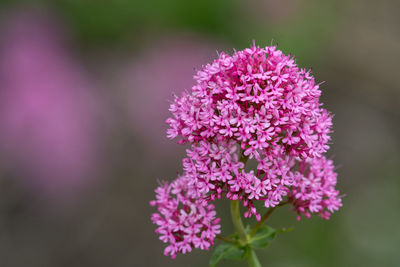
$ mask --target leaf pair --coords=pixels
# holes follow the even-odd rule
[[[230,243],[224,243],[217,246],[210,260],[210,267],[215,267],[220,261],[224,259],[241,260],[248,257],[250,250],[255,248],[257,249],[262,248],[266,248],[270,243],[277,235],[278,231],[268,226],[262,226],[257,232],[249,241],[247,245],[241,246],[238,241],[236,244]]]

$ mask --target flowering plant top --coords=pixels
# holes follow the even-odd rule
[[[187,157],[183,159],[183,175],[171,185],[166,184],[157,189],[157,200],[150,203],[158,208],[159,213],[153,214],[153,222],[160,226],[156,231],[161,234],[160,239],[170,244],[164,252],[174,257],[179,252],[185,253],[195,246],[205,250],[212,244],[215,237],[220,231],[213,207],[209,202],[218,198],[227,198],[233,201],[239,201],[245,208],[245,217],[255,215],[258,221],[263,220],[259,212],[254,205],[254,201],[263,201],[266,208],[273,208],[285,204],[292,204],[300,219],[301,213],[309,218],[312,212],[326,219],[342,205],[339,193],[335,188],[337,178],[332,161],[325,158],[324,153],[328,150],[332,123],[332,115],[324,109],[319,101],[321,92],[310,71],[297,67],[294,59],[285,55],[273,45],[262,48],[255,46],[236,52],[231,56],[222,52],[214,62],[203,67],[195,77],[196,83],[191,89],[175,99],[170,107],[173,117],[166,120],[170,127],[167,132],[169,138],[179,137],[179,144],[190,144],[191,148],[187,150]],[[256,160],[257,168],[249,171],[244,168],[248,159]],[[179,201],[184,205],[177,205]]]
[[[191,92],[176,98],[170,109],[174,117],[167,120],[170,127],[168,131],[168,137],[173,138],[177,136],[181,137],[180,143],[205,141],[209,143],[215,143],[224,140],[235,140],[250,158],[258,154],[259,150],[267,151],[277,147],[284,147],[286,153],[294,156],[309,157],[320,157],[328,148],[327,143],[330,139],[331,117],[327,111],[320,106],[319,99],[321,92],[310,72],[297,67],[294,59],[287,56],[273,46],[264,48],[254,47],[236,52],[231,56],[222,52],[216,60],[199,71],[195,77],[197,84],[191,88]]]

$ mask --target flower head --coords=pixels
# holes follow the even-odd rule
[[[184,253],[189,252],[194,248],[198,248],[207,250],[211,246],[216,235],[220,233],[219,219],[215,217],[216,213],[213,205],[208,203],[196,195],[192,195],[190,188],[183,177],[180,177],[171,184],[166,183],[156,189],[156,200],[150,202],[152,206],[157,206],[159,212],[152,215],[152,220],[158,227],[155,232],[160,234],[160,240],[170,244],[164,249],[164,254],[175,258],[177,253]]]
[[[319,101],[321,92],[310,71],[298,68],[293,58],[285,55],[273,45],[262,48],[254,46],[247,49],[235,52],[232,57],[222,52],[216,60],[199,71],[195,77],[196,83],[189,92],[184,93],[171,104],[170,110],[174,116],[166,121],[170,127],[166,135],[171,138],[180,137],[178,142],[182,144],[188,143],[192,146],[187,151],[187,157],[183,159],[183,174],[177,181],[184,184],[192,200],[202,203],[221,198],[241,201],[246,210],[245,217],[256,216],[257,220],[261,219],[260,211],[254,206],[254,201],[263,201],[266,208],[274,207],[280,204],[291,203],[299,218],[301,214],[309,217],[313,213],[329,220],[330,213],[342,206],[339,193],[335,188],[337,175],[334,170],[333,163],[322,154],[329,148],[332,116],[324,109]],[[256,162],[257,170],[246,170],[245,164],[249,158]]]
[[[322,108],[319,99],[321,92],[310,72],[298,67],[293,58],[285,55],[274,46],[264,48],[254,47],[236,52],[231,56],[222,52],[216,60],[199,71],[195,77],[197,84],[193,86],[190,93],[183,93],[181,97],[176,98],[170,109],[174,117],[167,120],[170,127],[168,137],[173,138],[177,136],[181,137],[180,143],[196,143],[200,141],[214,142],[222,139],[233,140],[252,158],[261,150],[271,150],[277,147],[284,147],[286,153],[293,156],[310,157],[319,157],[328,149],[328,145],[331,122],[331,116],[326,110]]]

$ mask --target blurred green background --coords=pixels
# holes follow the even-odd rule
[[[400,57],[400,2],[395,0],[318,1],[314,0],[248,1],[228,0],[182,1],[90,0],[4,1],[0,1],[0,266],[206,266],[212,252],[195,251],[172,260],[162,254],[164,246],[154,232],[155,227],[149,219],[153,210],[149,205],[159,180],[173,180],[181,170],[180,160],[186,149],[166,138],[164,121],[169,115],[167,107],[174,94],[190,88],[196,70],[216,57],[216,52],[247,48],[254,41],[261,46],[277,43],[280,49],[295,56],[299,65],[312,69],[317,81],[324,81],[322,100],[328,110],[335,114],[333,140],[329,154],[338,166],[338,187],[345,196],[343,206],[328,222],[316,217],[299,221],[289,209],[281,208],[269,221],[272,227],[295,227],[294,231],[279,236],[267,250],[257,253],[264,266],[290,267],[333,266],[400,266],[400,81],[398,77],[398,64]],[[227,202],[221,201],[217,206],[224,234],[232,231]],[[242,266],[240,262],[224,261],[220,266]]]

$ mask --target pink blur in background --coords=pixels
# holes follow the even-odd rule
[[[8,162],[11,167],[11,172],[22,178],[22,182],[26,185],[45,194],[62,195],[77,190],[89,182],[93,182],[97,172],[100,160],[101,138],[98,134],[98,124],[96,117],[99,113],[98,101],[92,93],[93,86],[75,58],[67,49],[62,29],[57,20],[39,11],[18,10],[8,15],[1,26],[0,75],[0,139],[2,160]]]

